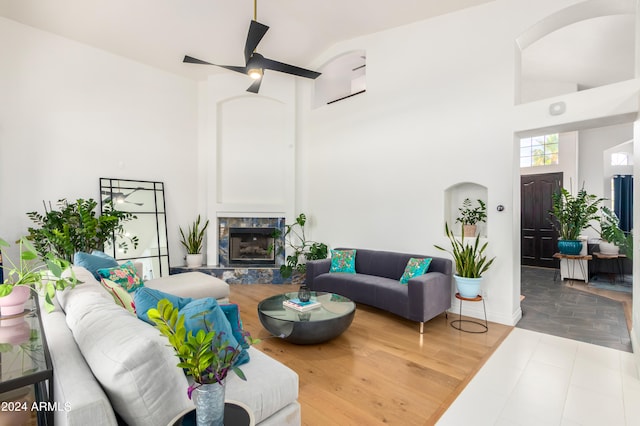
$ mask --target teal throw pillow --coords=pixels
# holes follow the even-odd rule
[[[142,287],[144,284],[141,278],[137,274],[136,268],[131,261],[128,261],[123,264],[112,268],[98,269],[97,272],[100,277],[110,280],[118,284],[129,292],[133,292]]]
[[[355,262],[356,250],[331,250],[331,255],[332,253],[330,272],[338,272],[355,274]]]
[[[403,274],[400,280],[400,284],[408,284],[408,281],[412,278],[425,274],[431,262],[432,258],[410,258],[406,266]]]
[[[232,331],[233,335],[243,348],[247,349],[251,346],[245,341],[245,337],[243,329],[242,321],[240,317],[239,308],[237,304],[219,304],[220,307],[227,318],[230,324]]]
[[[179,309],[179,315],[184,315],[186,332],[192,331],[194,335],[201,329],[208,330],[212,327],[217,336],[222,335],[222,341],[228,341],[228,345],[234,348],[238,347],[238,342],[232,326],[223,310],[214,298],[193,299],[180,297],[154,289],[143,287],[134,293],[134,301],[138,318],[152,325],[155,325],[148,317],[147,313],[149,309],[157,307],[159,301],[163,299],[169,300],[173,306]],[[243,349],[233,364],[237,366],[248,362],[251,358],[243,345]],[[244,343],[244,338],[239,342]],[[237,317],[239,322],[239,313]]]
[[[97,280],[100,281],[102,277],[96,272],[100,269],[111,268],[119,266],[118,262],[112,257],[104,253],[98,254],[95,251],[91,254],[84,252],[75,252],[73,263],[77,266],[83,267],[92,273]]]

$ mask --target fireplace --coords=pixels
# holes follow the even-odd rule
[[[283,237],[273,238],[274,231],[278,231],[282,235],[285,231],[285,217],[218,217],[219,230],[218,241],[218,260],[221,267],[241,268],[262,267],[271,267],[278,268],[285,263],[284,248],[285,241]],[[272,246],[276,247],[272,250],[268,249]]]
[[[275,265],[274,233],[275,229],[270,227],[260,228],[232,227],[229,230],[229,265],[253,264],[266,265]]]

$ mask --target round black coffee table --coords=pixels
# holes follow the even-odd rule
[[[342,334],[350,325],[354,318],[356,307],[355,303],[346,297],[335,294],[322,292],[311,292],[311,300],[320,302],[321,306],[305,312],[301,312],[283,306],[283,301],[297,298],[297,293],[293,292],[272,296],[258,303],[258,315],[262,324],[270,333],[292,343],[299,344],[316,344],[330,340]]]

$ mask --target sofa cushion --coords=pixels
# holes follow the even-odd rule
[[[118,284],[129,292],[132,292],[143,286],[143,280],[137,275],[137,271],[134,265],[131,261],[128,261],[123,264],[115,267],[109,268],[98,269],[97,273],[100,277],[108,279]]]
[[[403,274],[400,279],[400,284],[408,284],[408,281],[412,278],[425,274],[428,268],[432,258],[417,258],[411,257],[407,263]]]
[[[76,342],[93,373],[108,396],[114,409],[129,426],[143,425],[148,426],[164,425],[181,411],[194,406],[187,396],[188,382],[182,370],[177,367],[178,360],[165,338],[153,327],[131,315],[108,299],[93,297],[88,291],[75,294],[72,290],[67,307],[66,321],[73,334]]]
[[[248,351],[252,361],[240,367],[247,378],[246,382],[242,380],[234,373],[230,373],[227,377],[227,383],[225,395],[226,399],[239,401],[249,406],[254,413],[256,425],[258,424],[289,404],[295,403],[298,397],[298,375],[293,370],[265,354],[255,347],[250,347]],[[267,392],[266,388],[272,390]]]
[[[211,297],[216,298],[219,302],[224,301],[228,301],[230,291],[229,286],[226,282],[216,277],[200,272],[186,272],[153,279],[145,281],[144,286],[182,297],[200,298]]]
[[[114,300],[117,305],[122,307],[132,314],[136,315],[135,303],[132,294],[128,292],[118,284],[112,281],[105,278],[102,278],[100,282],[103,287],[110,293]]]
[[[330,272],[336,273],[334,272],[349,273],[354,274],[356,271],[355,266],[356,250],[331,250],[332,257],[331,258],[331,265]]]
[[[100,269],[118,267],[118,262],[113,258],[104,253],[95,251],[91,254],[84,252],[76,252],[74,255],[74,265],[86,268],[86,269],[92,273],[97,280],[100,280],[101,276],[96,272]]]

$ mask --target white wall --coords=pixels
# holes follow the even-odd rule
[[[31,223],[25,213],[29,211],[43,211],[42,200],[55,202],[59,199],[99,198],[99,177],[161,181],[165,183],[171,264],[181,264],[183,255],[178,240],[178,226],[188,224],[195,218],[197,192],[190,190],[191,183],[197,181],[194,153],[197,147],[197,87],[196,83],[102,51],[0,17],[0,200],[0,235],[10,241],[26,233]]]
[[[317,217],[314,237],[329,244],[441,255],[432,244],[444,245],[444,189],[461,182],[474,182],[488,188],[488,254],[498,256],[494,266],[486,275],[487,307],[490,320],[514,324],[521,314],[519,306],[520,276],[518,165],[517,134],[555,126],[593,120],[637,111],[637,99],[629,100],[639,84],[635,81],[613,88],[606,87],[593,96],[586,91],[564,97],[569,112],[563,116],[548,116],[548,101],[514,107],[516,63],[515,41],[519,34],[553,12],[579,2],[548,0],[534,2],[507,0],[492,3],[407,26],[340,43],[323,53],[315,62],[319,64],[343,52],[364,48],[367,53],[367,93],[307,112],[309,127],[302,136],[301,149],[307,152],[304,165],[308,171],[304,209]],[[507,208],[501,214],[495,209],[500,203]]]

